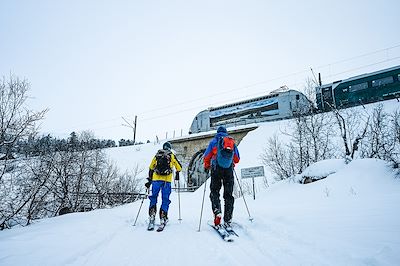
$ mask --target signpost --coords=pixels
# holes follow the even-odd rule
[[[242,179],[252,178],[253,188],[253,198],[255,201],[255,189],[254,178],[256,177],[265,176],[264,171],[264,167],[262,166],[256,166],[258,167],[242,168],[241,171],[241,175]]]

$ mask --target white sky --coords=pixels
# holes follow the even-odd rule
[[[321,72],[324,83],[400,64],[400,37],[398,33],[400,1],[351,1],[337,0],[330,3],[318,1],[223,1],[5,1],[0,2],[0,75],[7,76],[11,73],[29,80],[32,84],[30,106],[37,110],[47,108],[51,109],[42,124],[41,132],[63,137],[73,131],[92,130],[98,137],[118,140],[122,138],[133,138],[132,130],[123,126],[122,116],[131,120],[138,114],[137,140],[154,140],[157,134],[160,138],[172,136],[174,129],[179,136],[182,129],[185,135],[195,114],[208,107],[265,94],[285,84],[293,89],[301,89],[307,77],[311,76],[310,66],[316,73]]]

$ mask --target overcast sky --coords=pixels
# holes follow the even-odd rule
[[[400,64],[400,0],[358,1],[343,0],[329,1],[291,1],[283,0],[275,1],[235,0],[167,1],[82,1],[24,1],[2,0],[0,4],[0,75],[7,77],[10,73],[29,80],[31,85],[29,105],[36,110],[50,108],[41,126],[41,132],[63,137],[67,136],[73,131],[92,130],[97,137],[114,139],[133,138],[132,129],[123,126],[123,117],[131,121],[138,115],[137,140],[154,140],[156,135],[164,139],[167,131],[170,137],[175,129],[175,135],[186,134],[195,115],[205,108],[265,94],[286,84],[290,89],[302,89],[307,78],[312,76],[310,68],[316,73],[321,72],[323,83],[330,82]]]

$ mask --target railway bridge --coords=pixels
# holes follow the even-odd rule
[[[194,134],[184,137],[174,139],[170,141],[176,153],[178,159],[181,163],[183,168],[182,170],[186,177],[185,185],[188,190],[194,190],[205,182],[206,176],[203,165],[203,155],[207,147],[210,140],[215,136],[216,132],[215,130],[211,131]],[[259,127],[255,124],[231,128],[227,128],[229,135],[233,137],[238,145],[247,134],[247,133]]]

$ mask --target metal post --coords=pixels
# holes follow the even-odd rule
[[[134,138],[133,141],[135,145],[136,143],[136,136],[137,122],[137,115],[135,115],[134,128]]]
[[[318,77],[319,77],[318,81],[320,88],[322,86],[321,73],[318,73]]]
[[[255,184],[254,177],[252,178],[253,188],[253,198],[255,201]]]
[[[242,188],[240,182],[238,178],[235,170],[233,168],[235,176],[237,180],[240,190],[241,193],[246,207],[249,217],[249,219],[252,223],[253,219],[250,214],[249,209],[246,202],[244,194],[242,190]]]

